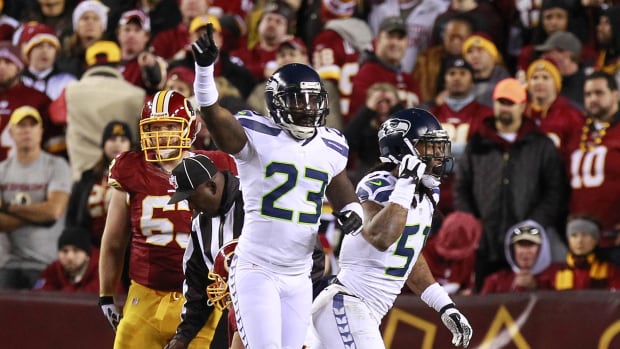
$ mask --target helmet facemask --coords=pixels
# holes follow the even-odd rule
[[[217,309],[221,311],[225,309],[230,305],[231,301],[230,293],[228,287],[226,280],[218,274],[213,272],[209,272],[208,278],[214,281],[206,287],[206,291],[207,293],[208,303],[212,305]]]
[[[319,90],[301,90],[293,89],[274,95],[274,103],[277,116],[274,121],[289,132],[294,138],[301,139],[306,139],[311,137],[316,133],[316,128],[324,125],[328,109],[328,103],[327,94],[320,89],[319,83],[315,83],[319,86]]]
[[[164,90],[156,93],[152,101],[147,102],[144,107],[139,125],[141,148],[144,152],[146,161],[151,162],[161,162],[179,160],[183,155],[183,150],[190,149],[200,128],[200,123],[197,122],[195,111],[187,99],[177,92]]]
[[[189,124],[187,120],[181,118],[161,117],[154,117],[140,122],[141,149],[145,152],[146,160],[150,162],[173,161],[181,158],[184,149],[189,149],[193,141],[189,136]],[[179,124],[178,129],[158,130],[152,130],[153,124],[161,122]]]
[[[415,154],[419,156],[427,164],[426,174],[439,178],[452,172],[454,163],[454,160],[451,154],[451,142],[447,133],[444,129],[426,132],[416,143],[414,150]]]

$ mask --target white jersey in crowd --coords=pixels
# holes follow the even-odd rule
[[[325,127],[318,128],[315,136],[304,141],[297,141],[267,117],[248,111],[242,111],[235,115],[245,129],[248,141],[242,150],[233,156],[236,162],[244,198],[245,221],[241,236],[235,253],[248,262],[290,275],[310,272],[312,264],[311,256],[314,248],[325,190],[331,179],[345,169],[348,155],[348,146],[346,140],[340,131]]]
[[[417,204],[415,208],[411,207],[408,214],[405,228],[400,238],[385,251],[380,251],[365,240],[362,234],[345,236],[342,245],[340,255],[340,271],[337,277],[339,282],[352,294],[362,299],[375,313],[380,320],[392,306],[422,251],[431,227],[432,216],[434,209],[431,200],[424,194],[420,202],[420,195],[416,194],[415,199]],[[388,204],[388,199],[394,188],[397,178],[387,171],[376,171],[365,176],[359,183],[357,187],[357,194],[361,202],[370,200],[384,206]],[[433,196],[436,203],[439,199],[439,189],[434,189]]]

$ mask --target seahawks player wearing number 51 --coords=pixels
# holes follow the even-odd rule
[[[472,329],[465,316],[458,311],[450,297],[434,279],[421,252],[430,229],[433,213],[438,201],[440,178],[452,168],[449,136],[434,116],[425,110],[413,108],[395,113],[381,125],[378,133],[381,164],[363,178],[357,186],[357,194],[361,200],[365,216],[362,234],[344,236],[340,254],[340,271],[333,283],[322,291],[312,305],[312,326],[309,332],[308,346],[312,349],[328,349],[343,348],[372,349],[385,348],[379,329],[381,320],[392,306],[405,283],[430,306],[440,313],[441,319],[453,336],[452,345],[468,347],[472,334]]]
[[[317,73],[311,67],[301,64],[288,64],[277,70],[267,81],[265,95],[269,116],[263,116],[245,110],[234,116],[218,104],[218,93],[213,76],[213,65],[219,53],[212,39],[213,27],[208,23],[207,33],[192,44],[196,64],[195,95],[206,124],[217,146],[234,157],[238,168],[245,206],[245,223],[232,261],[229,282],[239,335],[246,349],[302,348],[311,317],[312,287],[310,276],[312,257],[324,195],[328,200],[339,217],[345,233],[355,233],[361,231],[363,211],[345,170],[349,148],[341,132],[324,126],[329,111],[326,91]]]

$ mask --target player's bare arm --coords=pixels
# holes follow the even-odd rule
[[[129,207],[126,201],[126,192],[114,189],[112,194],[104,231],[102,238],[99,268],[100,282],[100,295],[110,296],[114,295],[121,278],[126,249],[128,244],[131,233],[129,226]]]
[[[236,118],[226,109],[220,106],[217,103],[207,107],[201,107],[200,109],[210,134],[218,148],[223,151],[230,154],[235,154],[241,151],[247,142],[247,137],[243,128]]]
[[[247,137],[241,125],[228,110],[219,106],[218,102],[219,94],[215,84],[214,73],[214,64],[218,56],[219,50],[213,39],[213,27],[210,22],[207,26],[207,33],[199,38],[192,45],[192,49],[195,60],[195,68],[196,72],[194,84],[194,89],[196,100],[200,107],[201,112],[208,128],[218,148],[230,154],[235,154],[242,150],[247,141]]]
[[[424,255],[420,255],[417,260],[406,282],[407,286],[417,295],[421,295],[424,290],[429,286],[436,282],[431,272],[425,259]]]
[[[364,210],[365,221],[364,228],[362,232],[364,239],[380,251],[384,251],[396,241],[399,239],[405,226],[408,210],[403,207],[396,204],[390,203],[385,207],[373,201],[366,201],[361,204]]]

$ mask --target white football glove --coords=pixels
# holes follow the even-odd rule
[[[455,308],[453,304],[445,307],[440,313],[441,315],[441,319],[444,324],[453,334],[452,343],[454,346],[467,348],[473,334],[473,330],[466,317]]]
[[[424,174],[426,168],[426,164],[417,156],[410,154],[404,156],[399,166],[398,175],[399,178],[412,178],[413,183],[417,185]]]
[[[101,296],[99,302],[99,304],[104,315],[116,333],[117,328],[122,317],[121,313],[119,311],[114,302],[114,298],[111,296]]]

